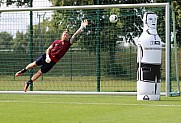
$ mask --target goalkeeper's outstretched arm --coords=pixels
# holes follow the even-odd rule
[[[83,21],[82,20],[80,28],[74,33],[70,40],[70,43],[73,44],[73,42],[74,42],[76,37],[81,33],[84,28],[86,28],[86,27],[88,24],[88,20],[87,19]]]

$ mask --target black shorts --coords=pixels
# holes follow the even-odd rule
[[[52,67],[53,69],[53,67],[56,63],[52,61],[50,63],[46,63],[45,58],[46,60],[46,54],[43,54],[43,55],[39,57],[35,60],[37,65],[40,66],[41,64],[41,72],[43,73],[47,73]]]

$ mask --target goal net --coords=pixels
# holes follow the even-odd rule
[[[128,4],[106,5],[74,6],[53,7],[31,8],[21,8],[1,9],[0,26],[0,45],[0,91],[23,91],[24,82],[30,79],[30,77],[40,69],[39,67],[31,70],[19,77],[14,77],[15,73],[25,67],[29,63],[35,60],[38,56],[42,55],[51,43],[56,39],[60,39],[61,35],[64,30],[69,30],[71,35],[78,29],[82,20],[88,19],[89,23],[86,29],[84,29],[70,49],[66,54],[54,67],[51,71],[41,76],[38,80],[34,82],[30,89],[34,91],[51,91],[84,92],[133,92],[135,95],[136,89],[136,74],[137,65],[136,61],[137,57],[137,48],[136,44],[138,38],[142,32],[142,28],[143,24],[142,19],[144,12],[151,11],[155,12],[158,16],[158,32],[164,44],[162,58],[162,74],[161,91],[168,96],[170,87],[170,69],[169,30],[169,3],[154,3],[150,4]],[[118,17],[117,23],[111,23],[109,20],[109,16],[115,13]]]

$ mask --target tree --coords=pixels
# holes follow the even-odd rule
[[[29,5],[30,0],[11,0],[3,1],[1,0],[0,6],[3,4],[7,5],[5,6],[16,5],[18,7],[26,6],[30,6]]]
[[[172,3],[172,7],[174,8],[172,8],[175,13],[176,17],[175,21],[176,19],[176,29],[177,33],[176,31],[177,35],[176,33],[177,42],[180,48],[181,46],[181,2],[177,1],[173,1]]]
[[[60,34],[58,33],[56,28],[53,25],[48,19],[44,19],[43,22],[39,23],[38,25],[34,25],[33,27],[34,31],[33,34],[34,32],[33,40],[34,44],[33,42],[33,50],[38,52],[38,54],[41,53],[45,52],[45,51],[47,48],[52,42],[53,41],[56,39],[59,39]]]
[[[12,43],[12,47],[15,51],[16,52],[20,52],[29,53],[29,42],[28,44],[29,36],[27,34],[23,34],[23,32],[21,32],[17,31],[16,35],[16,39],[15,37],[11,42]]]
[[[11,48],[10,47],[11,41],[13,40],[13,36],[9,33],[4,31],[5,32],[0,32],[0,48],[5,49]]]

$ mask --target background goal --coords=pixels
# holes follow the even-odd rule
[[[136,92],[136,63],[137,51],[136,42],[142,31],[142,21],[141,19],[145,11],[154,11],[158,16],[158,32],[165,46],[163,47],[162,64],[162,74],[161,91],[168,96],[170,95],[171,69],[170,58],[172,57],[170,53],[170,24],[169,3],[152,3],[150,4],[128,4],[106,5],[73,6],[52,7],[30,8],[21,8],[1,9],[0,26],[1,26],[0,33],[1,38],[0,43],[0,91],[19,91],[23,90],[24,82],[28,80],[39,68],[34,69],[19,77],[15,77],[14,74],[19,70],[25,67],[28,63],[33,61],[37,57],[45,52],[46,48],[56,39],[59,39],[63,30],[69,30],[72,35],[79,28],[81,20],[88,19],[89,21],[89,25],[81,34],[77,39],[77,41],[63,58],[55,66],[51,71],[38,79],[30,89],[34,91],[58,91],[91,92]],[[109,23],[109,16],[112,14],[116,14],[119,19],[117,23]]]

